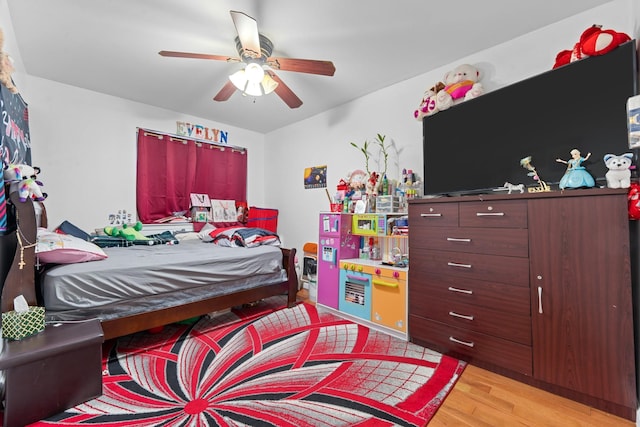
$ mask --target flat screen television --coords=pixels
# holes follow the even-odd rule
[[[566,165],[556,161],[557,157],[569,161],[571,149],[577,148],[584,156],[591,151],[591,157],[583,164],[596,180],[596,186],[606,186],[605,174],[608,170],[603,161],[604,154],[618,154],[633,152],[628,145],[626,104],[628,98],[638,93],[638,78],[636,45],[634,39],[603,55],[584,59],[484,94],[423,119],[424,177],[424,195],[458,195],[484,193],[493,193],[507,182],[532,187],[539,186],[521,165],[520,160],[529,156],[541,179],[555,190],[566,169]]]

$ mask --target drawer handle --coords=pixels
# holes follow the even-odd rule
[[[453,267],[470,268],[473,266],[469,264],[463,264],[451,262],[448,262],[447,265]]]
[[[457,242],[471,242],[471,239],[469,238],[455,238],[447,237],[446,241]]]
[[[502,212],[493,212],[489,213],[485,212],[479,212],[475,215],[479,217],[482,216],[503,216],[506,214]]]
[[[368,282],[368,278],[349,274],[347,274],[346,277],[347,279],[357,281],[364,282]]]
[[[422,212],[421,217],[440,217],[443,215],[440,213],[423,213]]]
[[[543,291],[542,287],[539,286],[538,289],[538,310],[539,314],[543,314],[542,297],[542,291]]]
[[[377,285],[391,287],[397,288],[398,287],[398,283],[389,282],[377,280],[373,280],[372,283],[375,285]]]
[[[449,286],[451,287],[448,287],[448,290],[453,292],[462,293],[470,295],[474,294],[473,293],[473,291],[471,290],[462,289],[453,287]]]
[[[451,341],[458,344],[464,345],[468,347],[472,348],[475,346],[474,342],[468,342],[460,340],[457,339],[451,336],[449,338],[450,342]]]
[[[448,314],[453,317],[455,317],[471,321],[475,320],[473,315],[465,315],[450,311]]]

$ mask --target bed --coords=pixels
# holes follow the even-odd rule
[[[104,249],[109,257],[99,261],[60,265],[40,269],[36,279],[34,272],[36,261],[35,249],[30,243],[35,242],[37,236],[36,215],[32,201],[20,202],[15,192],[9,196],[14,207],[18,230],[0,237],[2,260],[1,277],[5,277],[0,304],[3,312],[13,310],[13,297],[24,295],[30,305],[44,305],[48,322],[76,321],[96,318],[100,319],[105,339],[109,339],[253,302],[276,295],[287,295],[287,306],[295,305],[298,282],[295,267],[295,250],[276,246],[236,247],[222,247],[199,241],[183,241],[175,245],[136,246]],[[39,222],[46,228],[46,210]]]

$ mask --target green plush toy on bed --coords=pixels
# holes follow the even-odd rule
[[[104,228],[104,232],[110,236],[123,238],[128,241],[145,240],[153,240],[139,232],[143,229],[143,225],[139,220],[135,225],[131,226],[132,225],[123,224],[122,228],[109,226]]]

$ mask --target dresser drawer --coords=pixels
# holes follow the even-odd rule
[[[459,225],[462,227],[480,227],[503,228],[527,228],[527,201],[517,200],[519,201],[483,201],[476,202],[460,203],[459,210]]]
[[[413,265],[409,276],[410,290],[409,309],[411,313],[425,315],[422,308],[425,300],[440,301],[453,301],[485,307],[489,309],[498,310],[523,316],[531,316],[529,287],[517,286],[500,283],[466,279],[462,280],[451,276],[437,276],[428,274],[420,274],[420,268]]]
[[[529,259],[525,258],[478,254],[461,252],[448,252],[415,248],[411,248],[411,259],[420,261],[411,263],[410,276],[417,272],[418,277],[425,274],[436,275],[445,275],[463,279],[469,279],[489,281],[528,287],[529,283]]]
[[[410,235],[413,233],[415,228],[420,229],[424,227],[431,227],[458,226],[458,203],[433,203],[429,204],[418,204],[410,205],[409,210],[409,222],[411,229]]]
[[[449,325],[482,333],[488,335],[498,337],[530,346],[531,342],[531,318],[527,315],[518,315],[498,310],[494,310],[480,306],[476,306],[453,300],[439,301],[428,298],[424,300],[420,311],[412,311],[412,313]]]
[[[504,255],[518,257],[528,257],[528,233],[526,229],[508,228],[497,230],[493,228],[451,227],[427,227],[419,232],[417,236],[410,235],[411,248],[415,247],[440,250],[479,253],[491,255]]]
[[[416,316],[409,315],[409,335],[411,340],[428,346],[432,344],[435,350],[457,357],[463,358],[471,363],[475,360],[479,360],[526,375],[532,376],[532,350],[530,346],[521,344],[469,330],[458,328],[435,321]]]

